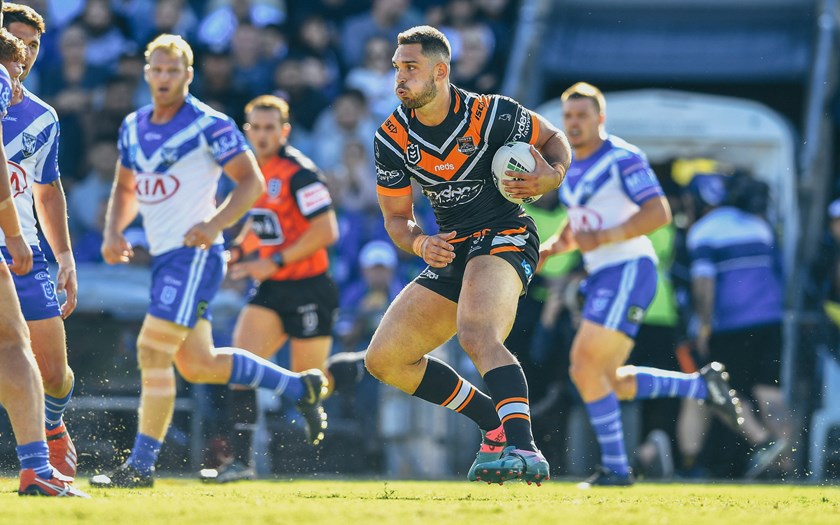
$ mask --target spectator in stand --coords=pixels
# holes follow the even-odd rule
[[[394,74],[391,59],[395,48],[390,41],[384,38],[375,36],[368,40],[365,47],[365,57],[363,65],[352,69],[348,74],[345,83],[346,87],[360,90],[368,100],[373,118],[377,121],[384,121],[399,102],[394,92]]]
[[[117,141],[119,128],[125,116],[133,111],[133,102],[136,86],[133,77],[114,77],[106,83],[103,89],[98,92],[94,102],[91,124],[88,128],[89,134],[88,141],[93,142],[102,139]]]
[[[191,41],[198,24],[198,19],[195,13],[185,0],[158,0],[153,4],[145,0],[133,0],[122,12],[131,22],[134,42],[144,45],[160,34],[178,34]]]
[[[377,131],[377,125],[369,113],[366,99],[361,91],[353,89],[347,89],[336,99],[332,106],[323,111],[316,122],[314,129],[314,135],[318,141],[317,148],[312,152],[314,162],[325,170],[334,170],[341,162],[344,150],[348,144],[355,143],[368,144],[369,173],[374,173],[372,142],[368,139]]]
[[[269,90],[271,85],[271,65],[263,59],[262,52],[261,30],[256,26],[248,24],[239,24],[234,34],[231,44],[231,53],[234,65],[233,80],[233,86],[235,90],[246,95],[250,98],[263,94]]]
[[[820,248],[817,253],[817,258],[811,270],[811,280],[809,284],[809,294],[812,304],[821,304],[826,314],[831,321],[840,329],[840,197],[829,204],[828,211],[828,228],[821,242]]]
[[[322,70],[323,79],[315,86],[327,97],[331,100],[337,96],[340,90],[342,78],[342,69],[336,43],[337,38],[321,16],[311,15],[302,22],[295,36],[294,44],[291,49],[291,55],[308,63],[307,59],[315,59]]]
[[[243,123],[242,109],[250,99],[247,94],[234,84],[234,64],[230,53],[216,51],[211,49],[205,52],[201,58],[201,66],[196,73],[198,80],[194,92],[196,96],[213,107],[232,117],[239,123]]]
[[[502,76],[493,68],[490,60],[492,56],[493,48],[492,42],[487,39],[493,35],[479,26],[473,25],[459,31],[461,47],[459,58],[453,62],[451,77],[454,84],[462,88],[471,91],[485,93],[496,93],[501,85]]]
[[[396,251],[390,242],[382,240],[374,240],[365,244],[361,250],[358,261],[362,277],[358,280],[347,285],[341,292],[340,316],[335,328],[344,352],[352,352],[364,350],[369,342],[387,308],[405,284],[395,275],[398,261]]]
[[[223,50],[228,48],[240,24],[246,24],[253,25],[259,28],[274,24],[282,24],[286,18],[282,0],[214,0],[206,9],[207,16],[201,21],[198,31],[198,38],[203,46],[219,50]]]
[[[346,141],[340,163],[333,169],[327,171],[327,178],[333,195],[337,196],[335,203],[345,211],[373,215],[379,220],[377,195],[375,181],[370,175],[371,159],[366,145],[360,142]]]
[[[88,150],[87,161],[87,175],[73,186],[68,197],[68,215],[73,219],[69,222],[73,239],[74,255],[77,263],[102,262],[100,251],[106,207],[113,181],[114,167],[118,159],[118,154],[115,141],[108,139],[101,139],[93,144]]]
[[[342,28],[341,45],[345,68],[352,68],[362,64],[364,56],[364,46],[369,39],[375,36],[383,37],[392,42],[396,40],[397,35],[410,27],[423,24],[423,16],[417,11],[411,8],[409,0],[373,0],[371,10],[350,18],[346,20]]]
[[[487,25],[494,35],[495,49],[490,62],[496,74],[503,75],[508,60],[515,32],[515,23],[520,2],[513,2],[509,0],[476,0],[478,11],[477,16],[482,23]]]
[[[76,22],[80,24],[87,34],[88,42],[86,49],[86,60],[89,65],[113,71],[120,55],[127,52],[134,52],[138,47],[129,37],[128,22],[113,11],[109,0],[88,0],[83,12]]]
[[[292,142],[304,141],[313,130],[316,120],[321,112],[330,102],[324,95],[305,83],[302,62],[296,59],[288,58],[276,66],[274,73],[274,85],[276,89],[276,93],[286,100],[293,109],[291,122],[293,130]],[[297,146],[306,154],[311,156],[310,148],[306,148],[304,144]]]

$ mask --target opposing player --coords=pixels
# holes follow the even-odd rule
[[[537,264],[539,242],[534,222],[520,206],[503,199],[493,181],[490,168],[495,151],[509,141],[530,142],[536,163],[535,171],[505,185],[515,198],[543,194],[560,186],[570,159],[569,145],[563,134],[541,117],[506,97],[469,93],[450,84],[450,45],[443,33],[429,26],[417,26],[400,34],[393,59],[397,95],[402,103],[375,133],[376,166],[379,200],[388,233],[397,246],[421,257],[429,266],[403,290],[388,309],[369,346],[365,366],[376,378],[415,396],[462,413],[477,423],[483,434],[481,449],[467,476],[472,480],[499,482],[520,477],[531,483],[549,479],[549,465],[535,446],[531,430],[527,383],[518,360],[502,345],[513,323],[519,298],[524,293]],[[426,355],[455,335],[483,377],[491,396],[485,395],[441,361]],[[412,179],[419,183],[432,205],[441,233],[427,236],[416,222],[412,204]]]
[[[119,142],[120,156],[108,208],[102,250],[104,260],[111,264],[125,263],[134,254],[122,232],[140,211],[153,257],[152,268],[151,303],[138,337],[137,348],[142,380],[138,432],[130,457],[113,474],[93,476],[91,485],[101,487],[152,487],[154,465],[173,413],[176,390],[173,360],[181,375],[190,382],[240,385],[252,388],[267,388],[297,404],[306,419],[320,422],[322,412],[320,401],[326,380],[320,371],[294,374],[238,348],[213,348],[209,304],[220,285],[225,270],[221,231],[244,215],[264,190],[264,181],[254,157],[232,120],[189,95],[188,89],[193,77],[193,53],[189,45],[179,36],[164,34],[151,41],[146,50],[145,77],[151,89],[152,104],[129,115],[122,124]],[[215,207],[214,196],[222,169],[237,185],[221,206]]]
[[[699,373],[686,374],[645,367],[622,366],[627,360],[646,310],[653,298],[657,286],[654,249],[646,235],[671,221],[670,208],[657,179],[642,152],[635,147],[605,132],[605,100],[600,90],[590,84],[577,83],[562,94],[564,126],[575,154],[566,182],[560,189],[560,198],[568,208],[569,223],[540,247],[540,259],[577,248],[582,251],[588,276],[581,289],[586,297],[581,324],[572,345],[570,374],[584,402],[601,449],[602,466],[580,487],[619,485],[631,485],[634,481],[625,450],[619,400],[677,397],[707,400],[733,427],[741,424],[740,407],[727,382],[727,376],[719,363],[712,363]]]
[[[21,97],[15,99],[9,110],[4,139],[12,171],[13,186],[16,190],[15,204],[18,210],[25,239],[33,251],[33,268],[28,274],[14,277],[15,286],[30,333],[32,349],[40,369],[45,395],[45,424],[51,464],[64,475],[74,479],[77,469],[77,453],[63,421],[63,414],[73,394],[74,375],[68,364],[64,320],[75,310],[77,298],[77,279],[67,220],[67,207],[58,167],[59,121],[54,109],[24,88]],[[31,7],[7,2],[3,7],[4,26],[26,45],[26,59],[21,81],[29,74],[39,54],[41,36],[45,30],[44,19]],[[40,247],[36,228],[35,209],[42,230],[58,263],[57,284],[52,282],[45,257]],[[60,305],[55,291],[67,293],[64,304]],[[4,241],[0,241],[1,249],[7,255]]]
[[[49,464],[49,453],[43,422],[44,396],[40,373],[30,346],[30,333],[23,317],[10,270],[17,276],[27,275],[31,270],[33,262],[32,250],[24,237],[14,201],[17,191],[11,184],[6,150],[4,146],[0,150],[0,227],[6,243],[5,255],[0,255],[0,326],[0,402],[8,414],[18,446],[16,450],[21,466],[18,494],[26,495],[90,497],[70,484],[72,480],[60,474]],[[0,118],[4,117],[13,98],[22,96],[19,78],[23,71],[26,58],[26,49],[22,42],[4,29],[0,30]],[[4,121],[1,134],[5,136],[5,126],[8,121]]]
[[[259,199],[250,213],[251,233],[255,238],[257,259],[239,262],[230,268],[233,278],[251,277],[261,283],[239,316],[234,333],[233,344],[266,359],[270,358],[290,339],[291,370],[300,371],[316,368],[323,370],[332,345],[332,326],[338,305],[338,291],[328,272],[329,264],[327,248],[338,239],[338,226],[330,194],[318,169],[309,159],[287,143],[291,129],[288,104],[277,96],[265,95],[252,100],[245,108],[245,131],[266,181],[267,190]],[[201,478],[207,481],[226,482],[255,477],[251,448],[253,428],[256,421],[256,391],[239,389],[229,392],[234,421],[231,436],[233,461],[217,469],[202,470]],[[237,251],[247,258],[252,249],[244,242]]]

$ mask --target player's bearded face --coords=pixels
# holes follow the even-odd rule
[[[437,94],[437,87],[434,81],[433,75],[430,75],[427,81],[423,83],[420,90],[416,92],[403,85],[398,85],[398,88],[406,89],[407,93],[399,98],[407,109],[416,109],[424,106],[434,99]]]

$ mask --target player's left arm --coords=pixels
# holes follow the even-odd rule
[[[523,180],[513,180],[509,179],[502,181],[508,193],[514,198],[524,198],[541,195],[556,189],[562,184],[567,170],[571,161],[571,149],[566,135],[537,113],[530,112],[534,123],[535,132],[531,142],[531,153],[536,162],[535,170],[527,177],[522,177],[522,173],[512,172],[507,173],[512,176]]]
[[[66,318],[76,309],[78,287],[75,261],[72,251],[68,225],[66,197],[60,179],[56,179],[46,184],[33,184],[33,190],[34,202],[41,228],[45,237],[55,256],[58,267],[56,282],[57,291],[66,293],[65,303],[61,305],[62,318]]]
[[[210,219],[194,225],[184,236],[184,245],[209,248],[223,229],[235,224],[253,205],[263,192],[265,188],[265,183],[253,153],[248,149],[239,153],[225,164],[224,169],[226,174],[236,183],[235,187]]]

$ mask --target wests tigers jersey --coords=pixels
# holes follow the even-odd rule
[[[411,178],[417,181],[430,201],[441,231],[455,231],[465,234],[476,231],[505,219],[525,213],[519,205],[506,200],[497,190],[491,171],[492,158],[499,147],[510,141],[520,141],[535,144],[538,138],[539,128],[535,115],[512,99],[498,95],[483,95],[473,93],[451,86],[451,101],[449,113],[442,123],[429,128],[416,119],[414,112],[400,105],[376,132],[374,141],[378,193],[387,196],[405,196],[411,194]]]
[[[332,209],[332,199],[325,183],[313,162],[293,147],[285,145],[272,160],[260,168],[266,180],[266,190],[256,202],[250,213],[252,220],[252,232],[260,239],[259,258],[267,258],[296,242],[309,227],[312,219]],[[323,248],[305,258],[283,266],[271,276],[271,280],[298,280],[322,274],[328,270],[328,252]]]

